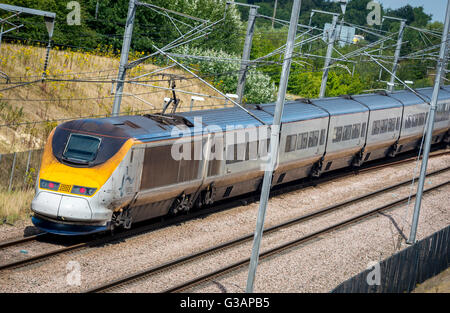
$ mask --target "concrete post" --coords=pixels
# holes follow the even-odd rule
[[[404,30],[406,24],[406,20],[401,20],[400,25],[398,39],[394,57],[394,61],[391,78],[390,77],[390,81],[388,84],[388,88],[389,92],[392,92],[393,90],[395,78],[396,73],[398,65],[398,61],[400,54],[403,36]]]
[[[126,65],[127,65],[132,36],[135,18],[136,6],[135,0],[130,0],[129,3],[127,19],[126,23],[122,48],[118,75],[115,95],[114,99],[112,112],[112,116],[116,116],[119,115],[124,85],[124,81],[126,76]]]
[[[250,57],[252,42],[254,31],[255,22],[257,11],[257,7],[252,6],[250,9],[248,23],[246,38],[244,43],[244,47],[241,65],[239,73],[238,85],[236,94],[238,95],[238,103],[242,105],[242,101],[244,93],[246,80],[246,76],[248,68]]]
[[[330,29],[328,45],[326,56],[323,73],[321,85],[320,89],[319,98],[323,98],[325,96],[326,86],[327,81],[328,77],[329,67],[331,62],[331,58],[333,50],[333,45],[335,40],[336,30],[336,25],[338,17],[338,15],[333,15],[332,25]]]
[[[259,257],[260,244],[262,237],[265,215],[270,192],[273,173],[277,160],[280,129],[281,119],[283,111],[289,75],[294,44],[300,12],[301,0],[294,0],[289,29],[285,53],[281,75],[276,105],[273,122],[271,128],[270,153],[263,181],[259,208],[254,238],[246,289],[247,294],[253,292],[254,281]]]
[[[447,5],[446,15],[444,29],[442,37],[439,58],[437,62],[437,67],[436,74],[430,107],[428,122],[426,125],[426,135],[420,174],[416,199],[410,235],[407,243],[414,244],[416,239],[416,235],[423,191],[427,168],[428,158],[433,134],[436,107],[440,86],[441,78],[446,50],[448,35],[448,30],[450,23],[450,0],[448,0]]]
[[[272,22],[272,29],[274,29],[274,23],[276,15],[277,5],[278,0],[275,0],[273,15]]]

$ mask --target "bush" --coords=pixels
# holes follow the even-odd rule
[[[364,85],[358,75],[352,76],[346,72],[339,73],[334,71],[329,71],[325,97],[331,97],[349,94],[356,94],[361,93],[364,89]],[[288,88],[289,92],[308,98],[317,98],[319,95],[322,76],[322,72],[300,72],[296,73],[291,73]]]
[[[200,48],[185,46],[177,49],[176,53],[188,55],[223,59],[218,61],[214,60],[191,58],[183,58],[181,61],[185,64],[196,69],[202,76],[206,76],[206,80],[210,82],[223,93],[235,93],[237,88],[238,74],[240,67],[240,62],[227,59],[240,59],[240,56],[229,54],[223,51],[209,50],[204,50]],[[251,69],[247,74],[247,77],[243,102],[258,104],[273,101],[275,97],[276,88],[269,76],[255,69]]]

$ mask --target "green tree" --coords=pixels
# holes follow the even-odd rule
[[[72,46],[82,47],[93,49],[99,45],[112,45],[116,51],[121,49],[128,8],[128,1],[120,0],[100,0],[97,20],[95,15],[97,0],[79,0],[81,11],[81,25],[67,25],[67,15],[70,11],[66,6],[69,1],[45,0],[6,0],[8,4],[55,12],[57,17],[53,39],[55,43]],[[132,43],[132,48],[139,51],[147,51],[152,50],[152,43],[161,47],[177,38],[180,34],[168,17],[151,9],[139,6],[137,10]],[[234,6],[229,6],[224,22],[217,25],[207,37],[192,42],[192,45],[225,50],[234,53],[240,51],[240,33],[242,29],[239,12]],[[226,0],[199,0],[195,1],[165,0],[151,0],[152,4],[189,15],[208,20],[213,22],[223,18],[226,4]],[[24,22],[25,27],[6,36],[19,36],[29,39],[43,41],[47,40],[47,33],[42,17],[23,15],[20,20]],[[181,22],[176,22],[178,29],[184,32],[192,29],[182,23],[193,25],[195,24],[185,17],[175,16]]]

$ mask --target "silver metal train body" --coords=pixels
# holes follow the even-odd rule
[[[267,154],[268,140],[258,136],[256,157],[249,156],[250,147],[256,142],[229,140],[232,134],[240,132],[238,128],[260,130],[263,126],[237,107],[166,115],[125,116],[67,122],[57,127],[49,138],[44,155],[32,207],[35,225],[49,232],[72,235],[104,231],[117,226],[128,228],[134,223],[160,216],[176,213],[254,191],[260,187],[264,171],[264,158]],[[366,162],[414,149],[420,145],[428,115],[429,105],[409,91],[399,91],[392,93],[372,94],[286,102],[283,115],[279,148],[278,165],[274,173],[273,186],[310,176],[317,177],[326,172],[349,166],[360,166]],[[440,90],[432,143],[449,142],[450,112],[450,88],[445,87]],[[274,104],[251,107],[251,112],[270,125],[273,119]],[[181,151],[192,158],[175,160],[172,153]],[[426,98],[431,99],[432,88],[416,90]],[[194,156],[200,147],[200,159]],[[219,153],[223,158],[216,158]]]

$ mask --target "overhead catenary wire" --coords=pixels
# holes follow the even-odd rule
[[[79,79],[75,79],[59,80],[55,78],[51,78],[47,81],[55,81],[53,82],[62,81],[78,83],[111,83],[115,80],[104,80],[97,76],[98,77],[93,78]],[[334,58],[333,61],[348,62],[348,59],[353,56],[357,57],[362,55],[360,50],[356,53],[352,52],[342,55],[342,59]],[[294,57],[307,57],[320,58],[323,56],[308,54],[294,53]],[[259,61],[255,60],[254,62],[262,63],[260,65],[280,66],[280,62],[274,62],[266,61],[266,64]],[[323,29],[312,26],[311,27],[304,25],[300,26],[310,29],[305,33],[299,35],[303,37],[306,33],[312,30],[323,31]],[[391,37],[396,33],[390,33],[387,31],[380,30],[380,32],[386,34],[390,34]],[[357,26],[363,31],[369,31],[369,29],[361,26]],[[141,82],[152,82],[163,81],[165,80],[149,80]],[[205,29],[201,27],[198,29],[199,33]],[[73,75],[71,72],[66,74],[60,74],[63,75]],[[277,48],[280,49],[277,54],[281,53],[284,50]],[[221,61],[217,59],[217,60],[211,59],[211,61]],[[321,34],[320,34],[315,37],[320,38]],[[253,66],[253,69],[259,67],[259,66]],[[386,62],[386,61],[378,59],[381,62]],[[183,44],[183,42],[179,42],[179,38],[178,40],[179,44]],[[220,75],[227,75],[227,73],[224,73]],[[206,77],[208,76],[201,75],[201,77]],[[110,35],[115,36],[115,33]],[[314,72],[312,71],[304,71],[307,72]],[[258,16],[264,18],[264,16]],[[203,20],[204,23],[207,20]],[[182,57],[179,54],[178,57]],[[229,72],[228,74],[234,74]],[[346,24],[351,24],[350,22]],[[181,80],[185,78],[180,78]],[[366,62],[365,60],[362,61]]]

